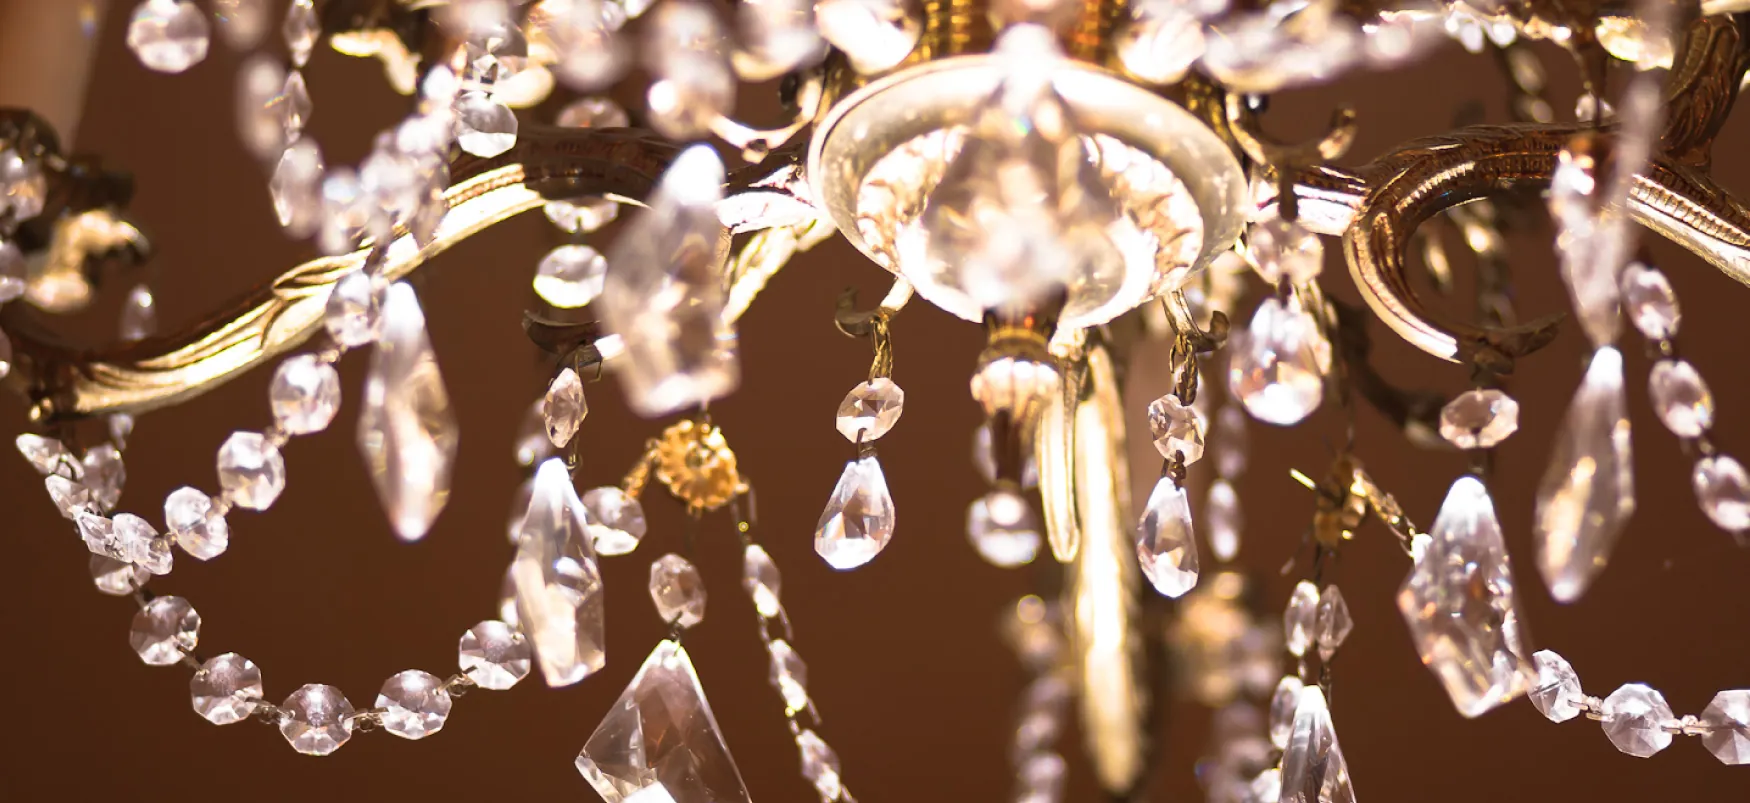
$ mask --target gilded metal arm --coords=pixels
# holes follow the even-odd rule
[[[316,259],[294,268],[228,306],[223,312],[179,334],[120,346],[82,350],[62,343],[16,305],[10,306],[4,328],[13,337],[20,367],[12,375],[33,401],[32,418],[41,421],[150,410],[194,397],[306,341],[320,326],[327,297],[336,280],[363,266],[372,249],[367,247],[346,255]],[[513,149],[489,160],[462,155],[451,166],[453,182],[444,199],[450,208],[433,241],[421,247],[406,230],[397,229],[386,249],[380,274],[390,281],[403,278],[452,245],[495,224],[552,199],[594,195],[636,204],[650,192],[680,147],[637,130],[581,130],[526,126]],[[733,281],[753,280],[759,286],[792,252],[813,242],[801,237],[776,245],[767,238],[758,252],[763,258],[757,271],[737,262]],[[774,172],[771,163],[794,161],[795,153],[787,149],[764,164],[731,173],[731,188],[745,188]],[[746,307],[745,300],[729,312],[733,317]],[[750,297],[757,286],[738,295]]]

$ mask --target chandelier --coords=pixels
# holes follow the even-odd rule
[[[27,401],[16,446],[85,548],[96,590],[137,603],[128,642],[145,664],[186,670],[191,708],[212,724],[268,723],[300,754],[326,756],[373,730],[415,741],[439,733],[463,693],[586,683],[608,663],[602,562],[649,558],[649,598],[668,636],[613,655],[640,668],[577,746],[576,771],[606,803],[726,803],[790,782],[849,803],[858,760],[831,747],[774,561],[758,516],[750,433],[710,409],[741,385],[737,323],[790,259],[838,236],[891,278],[891,289],[873,305],[848,290],[824,316],[868,349],[869,369],[834,411],[846,461],[812,532],[813,551],[831,569],[853,573],[905,537],[878,449],[907,409],[896,354],[902,309],[928,304],[985,332],[966,383],[985,423],[967,434],[987,490],[955,525],[982,561],[1037,578],[1000,625],[1027,679],[1010,748],[1015,801],[1056,803],[1076,752],[1106,795],[1138,798],[1159,753],[1163,698],[1219,710],[1197,767],[1206,799],[1231,803],[1341,803],[1358,797],[1332,713],[1333,663],[1355,626],[1336,568],[1351,550],[1401,550],[1406,572],[1393,601],[1417,655],[1457,712],[1445,729],[1524,699],[1552,723],[1594,721],[1617,752],[1647,758],[1685,740],[1728,765],[1750,764],[1750,689],[1728,689],[1681,715],[1652,685],[1584,686],[1570,661],[1533,643],[1520,596],[1538,583],[1559,603],[1582,603],[1636,511],[1690,502],[1637,495],[1623,347],[1643,341],[1653,415],[1688,457],[1696,505],[1740,545],[1750,530],[1750,473],[1713,438],[1715,403],[1701,369],[1678,350],[1682,308],[1647,245],[1660,238],[1750,285],[1750,211],[1710,176],[1711,152],[1750,64],[1741,0],[1562,3],[1510,0],[1378,4],[1309,0],[120,0],[133,69],[186,72],[219,43],[248,55],[236,79],[237,140],[260,164],[279,227],[321,254],[186,328],[160,330],[150,281],[120,288],[120,338],[74,347],[58,317],[86,311],[155,256],[123,166],[68,148],[46,109],[0,108],[0,378]],[[354,350],[368,366],[357,409],[357,449],[394,535],[422,540],[450,501],[458,450],[457,383],[429,338],[417,280],[437,254],[527,211],[547,217],[563,242],[530,267],[536,305],[520,323],[551,377],[511,446],[528,475],[512,505],[507,565],[482,568],[482,584],[502,585],[494,617],[460,631],[455,669],[393,674],[377,692],[284,682],[201,635],[203,616],[167,576],[181,563],[222,559],[234,525],[273,508],[287,484],[286,444],[325,431],[344,409],[338,363]],[[1512,121],[1462,125],[1340,168],[1362,122],[1346,107],[1304,142],[1275,136],[1271,96],[1365,71],[1398,69],[1452,39],[1503,64]],[[707,609],[695,541],[734,539],[742,585],[802,779],[748,778],[734,760],[686,643]],[[219,441],[215,477],[188,477],[158,505],[123,496],[125,449],[144,413],[185,404],[258,367],[272,374],[263,422]],[[1553,442],[1530,521],[1496,515],[1496,449],[1521,428],[1511,381],[1565,325],[1582,331],[1591,353],[1564,415],[1537,438]],[[308,125],[315,106],[303,71],[318,49],[378,62],[398,105],[358,165],[331,164]],[[1334,405],[1350,430],[1268,502],[1238,497],[1251,426],[1293,427]],[[1406,510],[1354,431],[1357,408],[1373,408],[1412,446],[1466,456],[1437,510]],[[1518,313],[1508,232],[1545,208],[1573,315],[1527,320]],[[1392,337],[1435,358],[1470,388],[1455,395],[1401,387],[1374,364],[1374,339]],[[1305,506],[1305,533],[1259,539],[1283,573],[1248,573],[1237,560],[1247,505]],[[1543,57],[1566,50],[1584,90],[1573,113],[1552,106]],[[590,447],[591,426],[647,428],[643,451],[612,457]],[[588,386],[615,387],[642,422],[589,420]],[[783,117],[766,128],[737,118],[737,96],[775,99]],[[674,506],[692,523],[683,535],[648,527],[646,506]],[[1504,531],[1532,532],[1535,550],[1511,560]],[[97,19],[102,3],[71,3],[45,16]],[[1141,386],[1171,388],[1140,411],[1124,403]],[[1160,463],[1132,466],[1131,441],[1153,443]],[[1281,585],[1287,609],[1260,610],[1259,589]],[[589,488],[605,463],[625,467],[615,483]],[[1159,477],[1133,499],[1132,471]]]

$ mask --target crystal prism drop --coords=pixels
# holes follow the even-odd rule
[[[1548,650],[1540,650],[1532,656],[1537,675],[1536,686],[1530,690],[1528,695],[1534,706],[1552,722],[1564,722],[1583,713],[1584,694],[1576,674],[1569,663],[1560,655]]]
[[[521,540],[512,570],[517,588],[518,617],[522,628],[534,646],[536,657],[548,684],[555,687],[576,683],[605,665],[604,596],[598,564],[586,530],[586,515],[563,461],[551,458],[537,469],[531,502],[520,528]]]
[[[320,191],[325,165],[321,152],[313,138],[303,138],[287,147],[279,157],[269,181],[269,190],[278,221],[294,237],[305,237],[315,232],[321,220],[322,202]],[[333,292],[340,292],[338,283]]]
[[[204,59],[209,47],[210,25],[203,10],[190,0],[144,0],[137,7],[130,19],[126,38],[127,46],[148,69],[163,73],[181,73]]]
[[[1177,599],[1196,586],[1199,573],[1199,558],[1192,525],[1189,502],[1185,491],[1171,477],[1163,476],[1155,483],[1136,531],[1137,554],[1144,574],[1159,593]]]
[[[1324,375],[1330,368],[1331,347],[1313,316],[1304,310],[1298,297],[1291,297],[1286,305],[1274,298],[1266,298],[1255,311],[1245,336],[1233,344],[1229,372],[1230,389],[1253,417],[1268,423],[1286,426],[1298,423],[1317,409],[1322,400]]]
[[[650,418],[708,402],[733,390],[738,381],[734,330],[722,317],[726,296],[721,268],[728,240],[716,212],[725,178],[723,163],[709,147],[695,146],[682,152],[664,175],[650,200],[650,207],[634,215],[614,241],[601,296],[596,302],[606,329],[621,336],[627,358],[615,364],[633,409]]]
[[[383,507],[400,539],[411,541],[423,537],[447,502],[459,430],[425,327],[425,318],[411,286],[398,282],[386,291],[382,308],[382,327],[365,384],[357,441]]]
[[[1635,508],[1630,426],[1626,411],[1622,359],[1618,350],[1608,346],[1598,349],[1559,429],[1551,461],[1538,489],[1536,535],[1538,567],[1554,598],[1564,603],[1578,599],[1607,562],[1614,544]]]
[[[1483,484],[1473,476],[1463,476],[1453,484],[1435,519],[1426,551],[1417,560],[1399,590],[1398,605],[1422,659],[1442,683],[1459,713],[1473,718],[1530,690],[1534,679],[1521,638],[1518,606],[1510,560],[1491,498]]]
[[[548,439],[555,447],[562,448],[568,444],[576,434],[588,412],[588,407],[581,381],[575,371],[568,367],[563,369],[550,385],[543,400],[542,413]]]
[[[726,745],[686,650],[673,640],[659,643],[586,743],[575,762],[580,773],[607,803],[751,803],[740,773]]]
[[[287,11],[282,27],[282,32],[294,65],[301,68],[308,60],[312,53],[316,41],[321,32],[321,28],[312,0],[293,0]]]
[[[703,580],[695,566],[680,555],[671,553],[662,556],[651,564],[649,580],[649,592],[658,614],[666,622],[684,628],[692,627],[702,621],[705,612],[706,596]]]
[[[1315,685],[1303,688],[1296,710],[1288,745],[1282,758],[1280,803],[1354,803],[1356,799],[1345,761],[1322,689]]]
[[[864,565],[885,548],[894,533],[895,511],[882,469],[877,459],[872,455],[848,462],[825,508],[815,531],[815,551],[834,568],[842,571]]]

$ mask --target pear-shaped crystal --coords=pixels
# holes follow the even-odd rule
[[[1442,683],[1460,714],[1475,717],[1528,691],[1533,679],[1522,637],[1510,560],[1491,498],[1483,484],[1473,476],[1463,476],[1453,484],[1438,513],[1425,551],[1418,558],[1398,593],[1398,607],[1405,618],[1421,658]]]
[[[532,642],[539,665],[549,685],[558,687],[578,682],[605,665],[604,596],[597,559],[587,534],[586,515],[563,461],[551,458],[537,469],[530,505],[520,527],[521,540],[512,570],[517,590],[517,612],[521,628]]]
[[[1558,431],[1552,458],[1537,492],[1537,565],[1554,598],[1562,602],[1576,601],[1606,564],[1614,544],[1635,508],[1630,426],[1626,411],[1622,359],[1618,350],[1608,346],[1598,349]]]
[[[553,446],[562,448],[568,444],[576,434],[588,412],[588,407],[581,380],[571,367],[562,369],[550,385],[543,401],[542,412],[547,435]]]
[[[749,803],[749,794],[724,741],[687,651],[675,641],[660,641],[586,743],[575,762],[579,771],[606,803]]]
[[[650,201],[650,208],[637,213],[615,239],[601,296],[596,302],[606,329],[622,337],[626,357],[614,363],[633,409],[643,416],[657,416],[710,401],[733,390],[739,378],[734,351],[735,332],[722,316],[726,297],[721,265],[729,239],[714,209],[722,197],[724,166],[709,146],[695,146],[681,153],[665,174]]]
[[[28,462],[43,476],[64,472],[70,473],[72,479],[80,479],[83,475],[83,466],[59,440],[28,433],[17,435],[15,445]]]
[[[895,526],[895,509],[882,469],[876,457],[872,455],[848,462],[825,508],[815,531],[815,550],[832,568],[844,570],[864,565],[886,547],[893,534]]]
[[[1229,372],[1230,389],[1253,417],[1269,423],[1286,426],[1296,424],[1316,410],[1322,400],[1323,378],[1330,366],[1331,348],[1314,317],[1305,310],[1297,297],[1291,297],[1286,304],[1275,298],[1266,298],[1255,311],[1245,336],[1233,344]]]
[[[1280,803],[1355,803],[1355,795],[1337,735],[1321,688],[1314,684],[1301,690],[1287,747],[1282,758]]]
[[[447,502],[459,430],[425,327],[425,318],[412,288],[403,282],[387,288],[382,307],[382,327],[364,387],[362,410],[358,428],[358,443],[381,502],[397,535],[409,541],[423,537]]]
[[[1136,531],[1138,559],[1145,575],[1158,592],[1172,598],[1180,597],[1196,586],[1199,573],[1199,558],[1192,525],[1189,501],[1183,488],[1170,477],[1163,476],[1157,482],[1149,497]]]

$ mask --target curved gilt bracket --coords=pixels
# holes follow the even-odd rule
[[[320,328],[328,293],[341,277],[364,266],[377,248],[368,246],[352,253],[308,261],[239,299],[219,314],[176,335],[100,349],[81,349],[61,342],[36,320],[9,308],[4,329],[13,336],[19,367],[12,376],[32,398],[32,419],[44,421],[150,410],[190,399],[306,341]],[[421,245],[409,232],[398,228],[381,252],[380,275],[391,281],[406,277],[449,247],[495,224],[554,199],[593,195],[636,204],[652,190],[680,147],[638,130],[582,130],[527,126],[510,152],[486,160],[463,154],[451,164],[453,183],[444,196],[449,210],[432,241]],[[788,255],[819,240],[809,238],[812,221],[792,225],[789,237],[757,239],[753,254],[739,255],[731,262],[731,297],[742,301],[728,313],[734,318]],[[795,163],[796,153],[787,149],[764,164],[731,173],[731,192],[749,187],[773,172],[772,162]]]

